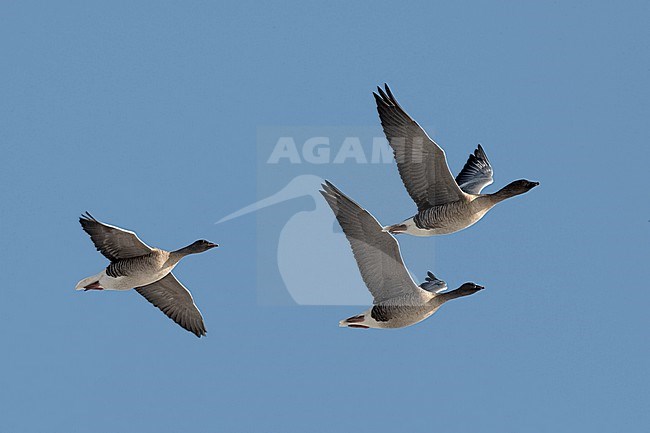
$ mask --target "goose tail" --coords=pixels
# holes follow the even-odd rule
[[[383,227],[382,230],[383,232],[387,232],[392,234],[396,234],[403,233],[407,231],[407,225],[402,223],[400,224],[396,224],[388,226]]]
[[[96,285],[98,286],[99,281],[101,276],[101,273],[96,275],[85,278],[78,282],[75,288],[75,290],[83,290]]]
[[[339,321],[339,327],[361,328],[364,329],[370,328],[369,323],[366,323],[366,314],[362,314],[355,316]]]

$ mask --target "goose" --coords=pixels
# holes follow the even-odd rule
[[[207,333],[202,316],[194,302],[191,294],[175,277],[171,272],[181,259],[190,254],[202,253],[219,245],[203,240],[199,240],[183,248],[171,252],[149,246],[142,242],[134,232],[100,222],[87,212],[80,217],[79,221],[83,229],[90,237],[95,246],[111,263],[98,274],[82,279],[76,286],[76,290],[112,290],[125,291],[133,288],[146,299],[179,325],[199,338]]]
[[[320,191],[332,209],[351,247],[362,277],[373,298],[373,306],[363,313],[340,321],[339,326],[354,328],[402,328],[418,323],[432,315],[447,301],[476,293],[485,288],[472,282],[465,283],[455,290],[446,292],[447,284],[429,271],[425,282],[417,286],[403,262],[398,243],[395,237],[384,230],[377,220],[366,210],[362,208],[331,183],[325,180]]]
[[[540,184],[526,179],[516,180],[493,194],[481,194],[482,189],[493,183],[493,169],[481,145],[469,157],[468,161],[455,180],[449,169],[444,150],[430,138],[420,125],[408,115],[396,100],[387,84],[385,84],[385,91],[377,87],[378,92],[373,92],[383,130],[394,153],[400,176],[409,194],[416,204],[418,209],[416,214],[400,223],[384,227],[386,231],[395,234],[403,233],[416,236],[428,236],[449,234],[465,229],[478,221],[493,207],[498,203],[509,198],[526,193]]]

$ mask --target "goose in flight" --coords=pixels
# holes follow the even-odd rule
[[[133,288],[150,302],[183,328],[199,337],[207,334],[203,319],[190,293],[175,277],[171,272],[181,259],[187,255],[204,252],[219,245],[203,240],[199,240],[183,248],[171,252],[151,247],[142,242],[134,232],[126,230],[100,222],[86,212],[79,220],[83,229],[90,237],[95,246],[110,262],[107,268],[96,275],[81,280],[76,286],[76,290],[128,290]]]
[[[343,327],[364,328],[401,328],[415,324],[425,319],[437,311],[443,303],[456,298],[473,294],[484,288],[469,281],[453,291],[446,291],[448,285],[429,272],[425,282],[418,286],[413,280],[403,262],[397,240],[391,234],[386,232],[374,217],[327,180],[322,186],[321,192],[332,209],[350,244],[362,277],[374,299],[373,306],[363,313],[341,321],[339,325]]]
[[[449,169],[444,150],[433,141],[414,119],[408,115],[395,99],[389,87],[385,84],[385,91],[378,87],[378,93],[373,92],[377,104],[377,108],[384,132],[393,151],[401,178],[409,194],[415,202],[418,209],[417,214],[401,223],[385,227],[388,232],[395,234],[404,233],[417,236],[429,236],[453,233],[471,226],[483,217],[490,209],[503,200],[525,193],[540,184],[523,179],[514,181],[495,193],[489,194],[481,194],[482,189],[493,183],[493,172],[492,167],[481,145],[470,156],[464,167],[455,180]]]

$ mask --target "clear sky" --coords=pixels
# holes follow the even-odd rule
[[[324,5],[235,2],[0,2],[0,408],[0,429],[9,432],[347,431],[540,432],[645,432],[650,424],[649,265],[650,204],[647,191],[650,100],[648,2],[563,1],[559,2],[328,2]],[[410,328],[387,331],[340,329],[337,321],[363,310],[361,306],[297,306],[285,292],[277,262],[264,251],[277,248],[281,226],[295,213],[315,208],[308,198],[293,200],[216,225],[217,220],[285,186],[293,177],[259,167],[267,152],[265,131],[307,127],[311,137],[337,128],[340,137],[380,130],[371,90],[388,81],[401,103],[446,150],[452,171],[457,172],[477,143],[482,143],[496,170],[492,191],[519,177],[540,181],[541,186],[496,208],[473,228],[436,239],[400,238],[407,266],[419,281],[431,269],[453,288],[468,280],[484,285],[486,291],[449,303],[427,321]],[[174,273],[192,291],[206,321],[208,336],[199,340],[171,322],[135,292],[74,292],[76,282],[107,265],[76,221],[86,209],[102,220],[136,231],[149,244],[172,250],[202,237],[221,244],[219,249],[185,259]],[[415,210],[392,164],[365,166],[348,163],[301,166],[300,173],[329,178],[387,225],[409,216]],[[338,272],[326,256],[322,257],[322,278]]]

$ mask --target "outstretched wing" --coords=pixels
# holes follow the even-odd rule
[[[349,198],[327,180],[321,192],[332,209],[350,244],[364,282],[373,296],[375,305],[400,296],[407,300],[409,296],[419,297],[422,291],[415,283],[408,272],[403,262],[397,241],[391,234],[383,231],[382,227],[372,215]]]
[[[480,194],[483,188],[493,183],[493,169],[480,143],[476,150],[469,157],[463,168],[456,178],[456,182],[465,193],[472,194]]]
[[[135,288],[135,290],[170,318],[182,327],[200,337],[206,334],[206,330],[201,313],[196,306],[190,293],[175,277],[172,273],[168,273],[164,278],[146,286]]]
[[[465,195],[458,186],[449,169],[444,151],[425,132],[402,108],[398,103],[387,85],[385,85],[385,92],[378,86],[378,94],[373,92],[377,104],[377,108],[383,129],[395,156],[401,178],[409,194],[418,206],[418,210],[460,200]]]
[[[421,283],[420,286],[423,289],[433,293],[439,293],[445,291],[448,287],[445,281],[438,279],[433,273],[429,271],[426,278],[425,277],[425,282]]]
[[[108,259],[112,262],[119,260],[145,255],[150,253],[152,249],[138,238],[134,232],[126,230],[100,222],[87,212],[80,217],[79,221],[83,229],[90,237],[96,248]]]

